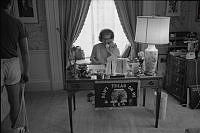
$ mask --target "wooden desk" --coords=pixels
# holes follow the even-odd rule
[[[73,133],[73,127],[72,110],[72,100],[74,104],[74,110],[76,109],[75,102],[75,93],[79,91],[92,90],[94,90],[94,86],[95,82],[103,81],[108,80],[108,81],[121,80],[130,80],[134,82],[137,81],[139,81],[140,88],[142,88],[144,89],[143,98],[143,106],[145,106],[146,88],[150,88],[155,89],[157,93],[156,100],[156,115],[155,124],[155,128],[158,128],[159,113],[160,105],[161,94],[162,82],[162,77],[160,76],[144,76],[140,77],[132,77],[122,78],[116,79],[118,78],[110,79],[100,79],[96,80],[86,79],[69,79],[65,82],[67,82],[67,88],[64,89],[68,92],[68,101],[70,124],[71,133]],[[81,87],[83,84],[87,86],[88,87]]]

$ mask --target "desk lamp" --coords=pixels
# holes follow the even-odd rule
[[[169,31],[170,17],[166,17],[150,16],[138,16],[137,18],[136,33],[135,38],[135,42],[139,43],[140,44],[148,44],[147,50],[146,48],[145,51],[145,64],[144,71],[145,75],[151,75],[149,76],[155,75],[157,65],[158,55],[158,50],[155,46],[155,45],[159,45],[168,44],[169,42]]]

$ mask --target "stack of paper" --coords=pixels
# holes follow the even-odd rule
[[[127,58],[118,58],[117,60],[116,71],[114,71],[118,74],[125,74],[126,76],[128,69],[129,71],[129,67],[128,63],[129,59]]]
[[[118,57],[112,56],[111,56],[107,58],[106,71],[106,75],[115,75],[116,68],[117,58]]]

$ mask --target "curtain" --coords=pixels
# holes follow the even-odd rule
[[[61,40],[62,55],[63,69],[64,75],[63,79],[66,79],[66,67],[70,66],[69,65],[70,50],[73,44],[79,35],[84,24],[85,18],[86,18],[91,0],[59,0],[59,9],[60,29],[59,29]],[[65,82],[64,85],[65,87]]]
[[[119,49],[121,54],[122,54],[127,45],[130,45],[130,43],[127,38],[124,32],[119,19],[114,0],[92,0],[88,13],[87,17],[86,18],[85,23],[78,38],[74,44],[72,45],[78,46],[82,46],[80,47],[84,50],[86,58],[89,59],[86,57],[90,57],[92,50],[93,46],[98,43],[99,43],[99,34],[102,29],[107,28],[111,29],[114,33],[114,41],[117,45]]]
[[[132,59],[137,56],[137,52],[139,51],[139,47],[137,45],[134,41],[135,37],[136,26],[137,16],[142,15],[142,1],[128,0],[115,0],[115,4],[117,9],[118,14],[121,24],[126,35],[128,40],[130,41],[132,47],[131,51],[131,59]]]

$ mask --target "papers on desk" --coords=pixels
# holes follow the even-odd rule
[[[114,75],[116,70],[117,57],[115,56],[111,56],[107,58],[106,71],[106,75]]]
[[[119,74],[126,75],[129,69],[130,69],[128,63],[129,59],[127,58],[111,58],[107,61],[106,70],[106,74],[109,75],[114,75]]]
[[[101,72],[105,71],[106,67],[105,69],[105,65],[87,65],[87,69],[90,70],[91,70],[92,73],[97,73],[97,71],[101,71]]]
[[[130,69],[128,63],[129,59],[127,58],[118,58],[117,60],[116,73],[123,74],[125,74],[126,75],[129,69]]]
[[[78,65],[85,64],[90,64],[91,63],[90,58],[86,58],[88,59],[77,60],[76,62]]]

